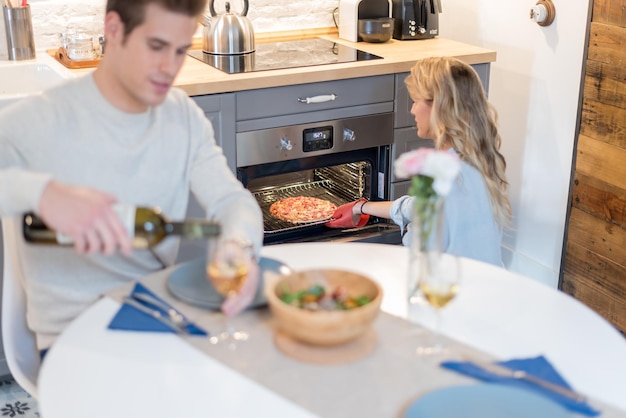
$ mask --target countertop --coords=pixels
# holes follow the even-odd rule
[[[192,96],[230,92],[299,84],[398,73],[409,71],[416,60],[432,56],[454,56],[470,64],[494,62],[496,58],[495,51],[443,38],[409,41],[400,41],[393,39],[384,43],[351,42],[339,38],[335,28],[322,28],[318,29],[257,34],[256,43],[263,43],[308,38],[319,37],[383,57],[385,59],[264,71],[236,74],[226,74],[188,55],[174,84]],[[195,38],[192,49],[201,49],[201,39]],[[92,71],[93,69],[71,70],[77,74]]]
[[[397,73],[409,71],[416,60],[431,56],[454,56],[470,64],[493,62],[496,60],[496,52],[491,50],[441,38],[411,41],[400,41],[393,39],[385,43],[352,42],[341,39],[334,33],[318,35],[319,37],[381,56],[382,60],[365,61],[275,70],[236,74],[228,74],[214,68],[188,55],[180,73],[175,81],[175,85],[181,88],[191,96],[229,92],[325,81]]]

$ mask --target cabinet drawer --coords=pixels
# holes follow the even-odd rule
[[[394,74],[368,77],[279,87],[238,92],[236,97],[237,121],[311,112],[386,102],[392,102],[394,98]],[[302,103],[308,98],[333,95],[337,97],[333,100],[325,101],[318,103]]]

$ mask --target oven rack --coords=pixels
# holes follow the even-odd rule
[[[332,191],[332,181],[328,180],[320,180],[304,183],[296,184],[269,189],[253,193],[263,213],[264,223],[264,233],[269,234],[286,231],[302,229],[309,227],[309,226],[323,224],[329,220],[326,220],[302,223],[297,224],[277,219],[271,215],[269,209],[272,203],[285,198],[302,196],[307,197],[313,197],[327,200],[338,206],[347,202],[346,198],[339,195]]]
[[[319,179],[331,181],[331,189],[335,190],[344,195],[346,201],[350,201],[355,200],[364,195],[369,195],[366,191],[368,185],[366,173],[371,172],[371,167],[369,163],[365,162],[347,163],[337,167],[324,167],[316,170],[316,174]]]

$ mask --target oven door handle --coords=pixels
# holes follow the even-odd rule
[[[338,95],[334,94],[325,95],[321,95],[310,97],[302,98],[298,98],[298,102],[307,104],[316,103],[322,103],[336,100],[338,96]]]

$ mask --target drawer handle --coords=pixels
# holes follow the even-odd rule
[[[302,98],[298,98],[298,102],[303,103],[309,104],[312,103],[321,103],[330,101],[334,101],[338,97],[335,93],[328,95],[322,95],[311,97]]]

